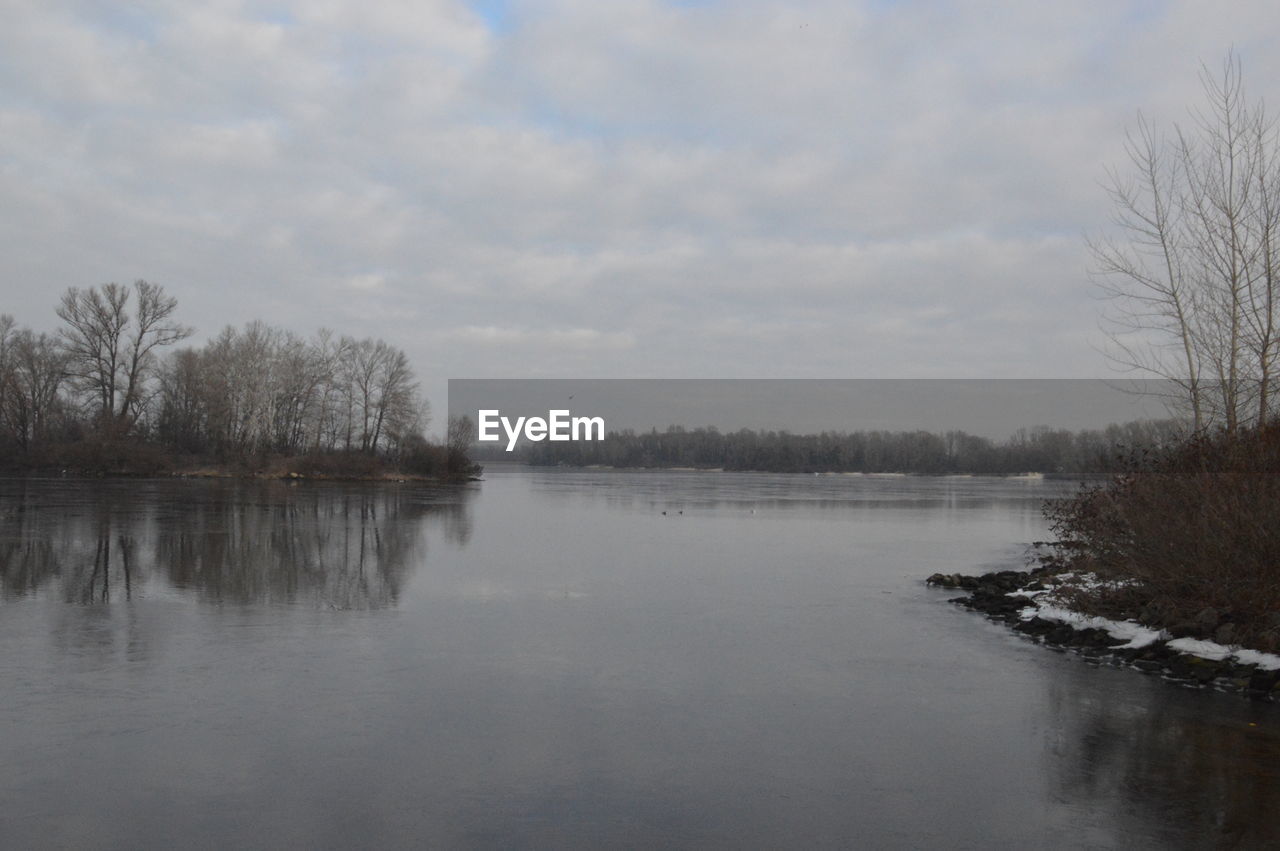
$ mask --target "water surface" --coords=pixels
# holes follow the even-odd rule
[[[1254,846],[1280,841],[1280,726],[1276,707],[1179,687],[1047,650],[944,602],[951,593],[923,587],[924,575],[1021,566],[1026,543],[1046,536],[1039,504],[1069,486],[1044,481],[499,469],[467,488],[220,481],[0,480],[0,847],[563,846],[1150,847]]]

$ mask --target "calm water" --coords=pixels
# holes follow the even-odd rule
[[[950,593],[923,587],[927,574],[1020,566],[1025,543],[1046,536],[1039,504],[1062,486],[1022,480],[869,478],[663,472],[541,471],[505,468],[464,489],[205,481],[0,481],[0,847],[657,847],[1250,847],[1280,842],[1280,710],[1234,697],[1194,692],[1043,649],[945,602]]]

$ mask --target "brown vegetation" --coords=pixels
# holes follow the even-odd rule
[[[1123,582],[1089,593],[1079,593],[1074,602],[1085,612],[1134,617],[1177,633],[1270,650],[1280,649],[1280,422],[1258,428],[1195,438],[1173,449],[1144,452],[1127,460],[1128,471],[1104,485],[1086,489],[1074,498],[1054,503],[1046,510],[1058,539],[1051,560],[1064,567],[1096,571],[1102,578]]]

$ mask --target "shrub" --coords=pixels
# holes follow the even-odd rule
[[[310,453],[283,459],[272,466],[272,472],[278,474],[296,473],[303,476],[342,479],[368,479],[381,477],[387,470],[387,465],[379,458],[368,453],[349,451],[316,451]]]
[[[75,442],[43,444],[36,446],[22,456],[17,466],[27,469],[45,469],[69,471],[79,474],[152,476],[171,468],[173,460],[169,452],[163,448],[149,444],[94,438]]]
[[[1164,625],[1188,621],[1210,608],[1234,624],[1234,639],[1264,649],[1280,648],[1280,425],[1272,425],[1228,435],[1199,436],[1170,449],[1133,456],[1125,462],[1125,471],[1103,485],[1086,489],[1073,498],[1050,504],[1045,511],[1055,534],[1058,560],[1071,567],[1096,571],[1105,578],[1133,581],[1123,593],[1131,603],[1139,594]],[[1103,593],[1092,599],[1095,606],[1118,603]]]

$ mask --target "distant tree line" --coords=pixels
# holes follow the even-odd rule
[[[463,451],[461,447],[431,447],[421,435],[430,415],[405,352],[377,338],[358,339],[322,330],[309,338],[255,321],[240,329],[228,327],[200,348],[177,348],[194,330],[176,321],[177,301],[157,285],[141,280],[129,287],[112,283],[86,289],[68,288],[55,310],[62,324],[53,335],[17,327],[11,315],[0,315],[0,445],[9,457],[26,463],[95,462],[86,446],[119,454],[123,448],[149,448],[218,461],[333,454],[357,455],[438,472]]]
[[[693,467],[731,470],[804,473],[827,472],[1008,475],[1033,472],[1061,475],[1103,473],[1119,469],[1122,454],[1171,445],[1185,435],[1187,427],[1173,420],[1147,421],[1074,432],[1046,427],[1019,430],[1003,443],[955,430],[943,433],[871,431],[794,434],[784,431],[719,431],[714,428],[687,429],[679,426],[639,433],[629,430],[608,433],[602,442],[525,443],[520,458],[533,465],[604,466],[626,468]]]

